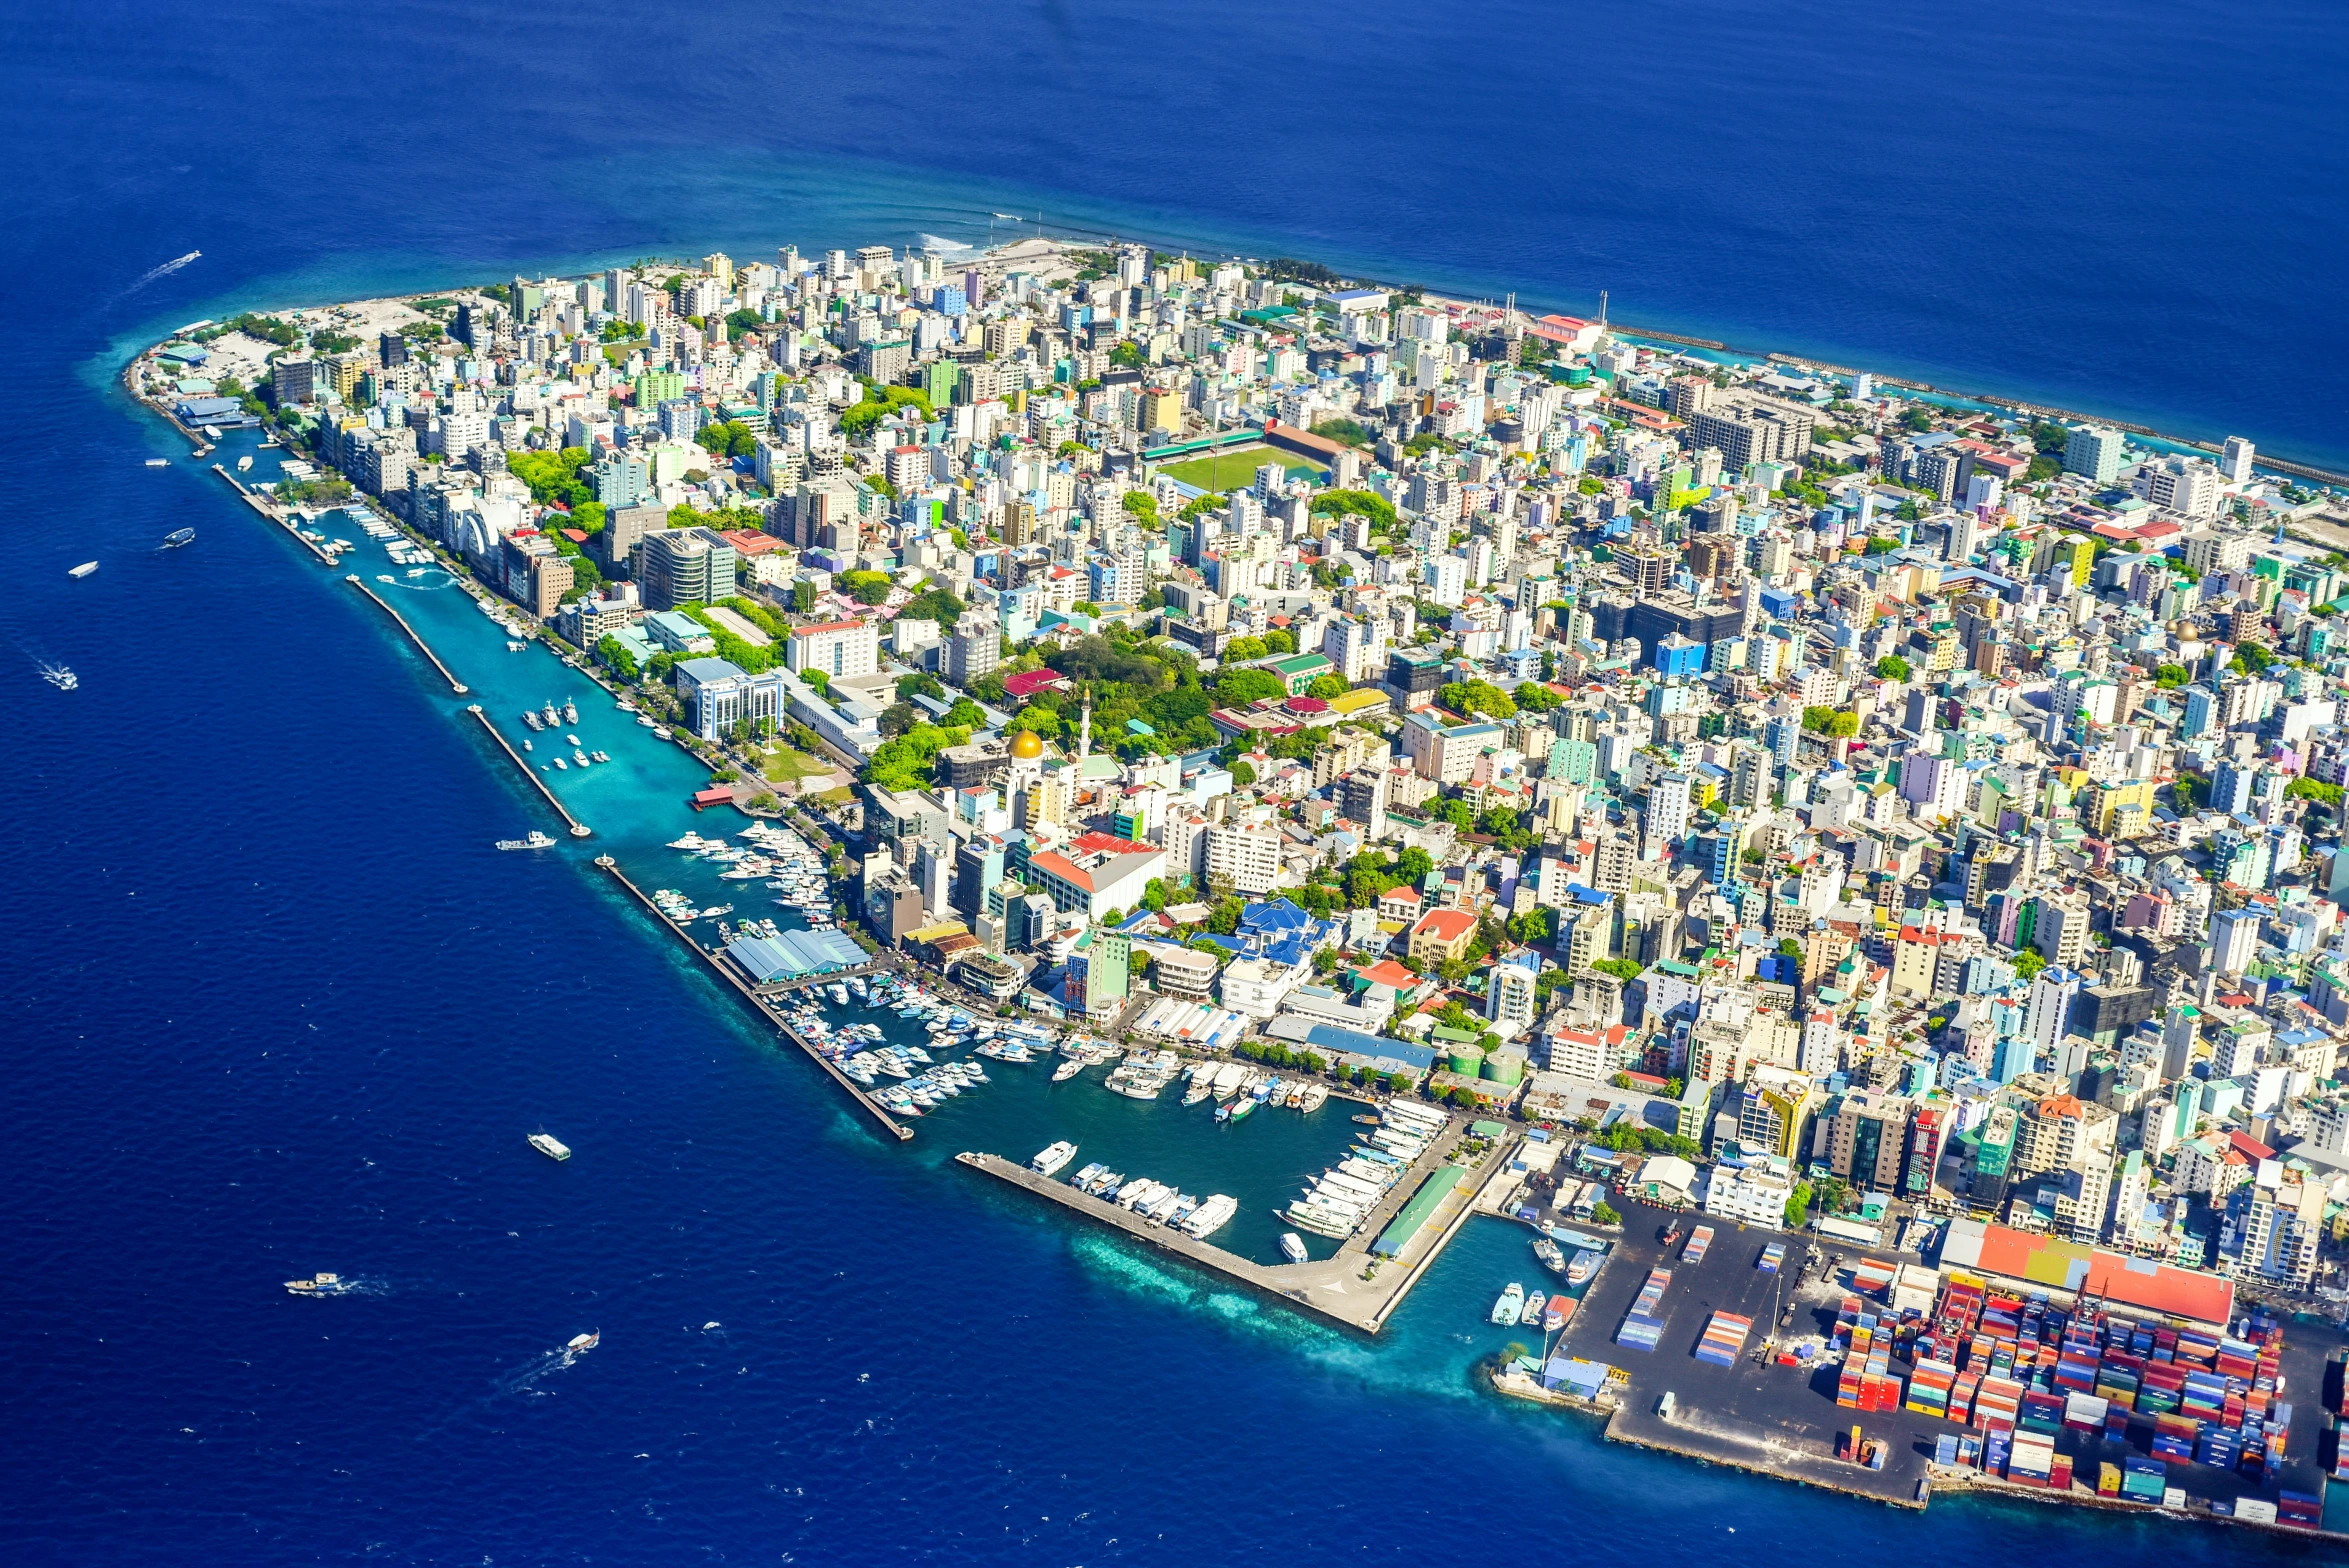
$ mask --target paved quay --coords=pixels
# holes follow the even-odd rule
[[[1473,1211],[1474,1185],[1464,1183],[1415,1236],[1398,1259],[1370,1260],[1367,1249],[1389,1218],[1444,1161],[1465,1130],[1462,1123],[1451,1128],[1367,1224],[1331,1258],[1299,1264],[1260,1264],[1141,1216],[993,1153],[966,1152],[956,1155],[957,1163],[997,1178],[1179,1258],[1339,1326],[1369,1334],[1378,1332]]]

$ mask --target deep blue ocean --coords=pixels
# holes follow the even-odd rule
[[[1263,1116],[1233,1130],[1016,1069],[887,1146],[587,864],[602,849],[662,886],[692,770],[592,699],[580,728],[616,765],[559,785],[599,837],[538,857],[491,851],[547,814],[379,611],[250,513],[112,385],[127,350],[193,317],[661,253],[986,236],[991,210],[1192,246],[1311,256],[1393,277],[1588,311],[1607,288],[1618,318],[2066,403],[2343,462],[2344,38],[2329,6],[1780,6],[1094,6],[140,6],[101,1],[8,19],[0,100],[12,178],[0,256],[14,287],[0,358],[0,746],[0,1070],[0,1557],[12,1563],[1102,1563],[1536,1561],[1606,1548],[1677,1568],[1721,1561],[2062,1560],[2154,1550],[2183,1563],[2281,1550],[2211,1531],[1943,1502],[1924,1519],[1606,1446],[1585,1423],[1498,1402],[1471,1379],[1498,1286],[1533,1272],[1521,1232],[1476,1223],[1376,1343],[1333,1334],[1080,1230],[948,1164],[965,1145],[1022,1156],[1065,1130],[1096,1155],[1232,1188],[1254,1213],[1232,1242],[1263,1246],[1269,1207],[1343,1141],[1343,1126]],[[360,554],[509,730],[520,707],[588,687],[365,547]],[[360,1282],[347,1297],[298,1301],[279,1282],[324,1268]],[[544,1125],[579,1151],[559,1167],[521,1143]],[[602,1345],[569,1364],[553,1351],[587,1328]],[[72,693],[39,680],[42,660],[78,671]]]

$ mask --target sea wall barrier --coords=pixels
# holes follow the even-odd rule
[[[484,729],[517,766],[548,803],[563,818],[573,838],[584,838],[591,835],[591,829],[577,820],[523,756],[519,754],[498,730],[479,704],[468,706],[468,711],[481,722]]]
[[[417,648],[448,682],[454,694],[465,695],[469,689],[455,677],[438,656],[397,610],[368,587],[358,575],[347,575],[346,580],[383,610],[408,636]]]
[[[639,902],[642,907],[692,951],[778,1031],[800,1049],[878,1123],[901,1142],[913,1138],[913,1130],[897,1121],[832,1061],[775,1016],[750,982],[720,956],[707,951],[683,926],[669,917],[621,871],[612,856],[599,857],[595,863]]]

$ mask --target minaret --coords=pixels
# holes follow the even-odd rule
[[[1083,700],[1081,715],[1078,760],[1080,766],[1089,755],[1090,747],[1090,687],[1088,683]]]

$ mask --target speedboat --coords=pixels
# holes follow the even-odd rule
[[[308,1279],[288,1280],[284,1287],[291,1293],[299,1295],[312,1295],[333,1293],[339,1290],[341,1282],[337,1273],[323,1272]]]
[[[196,531],[191,527],[176,530],[166,536],[162,542],[162,548],[179,548],[193,542]]]
[[[1519,1322],[1525,1303],[1525,1293],[1520,1283],[1511,1282],[1495,1303],[1490,1314],[1490,1322],[1504,1326],[1514,1326]]]
[[[1292,1232],[1284,1232],[1279,1239],[1280,1248],[1286,1258],[1293,1263],[1303,1263],[1309,1260],[1309,1254],[1301,1238]]]
[[[566,1349],[570,1354],[579,1354],[594,1349],[600,1342],[600,1331],[592,1331],[574,1336],[567,1344]]]

